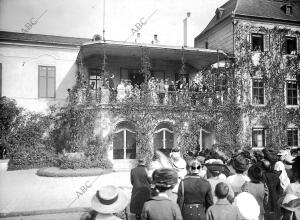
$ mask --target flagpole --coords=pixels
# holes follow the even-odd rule
[[[105,0],[103,0],[103,41],[105,41]]]

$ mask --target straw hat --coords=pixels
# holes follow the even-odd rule
[[[129,202],[129,197],[119,188],[112,185],[108,185],[99,189],[93,197],[91,202],[92,204],[92,209],[100,213],[107,214],[117,213],[125,209]]]
[[[238,194],[236,198],[235,199],[235,203],[238,208],[238,209],[243,217],[243,219],[250,220],[258,220],[258,219],[260,212],[260,207],[257,202],[257,201],[254,196],[247,192],[243,192],[239,194]]]

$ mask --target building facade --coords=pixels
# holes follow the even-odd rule
[[[1,95],[15,99],[19,106],[31,111],[48,113],[50,106],[70,106],[76,111],[83,110],[84,114],[80,120],[85,120],[86,116],[92,111],[92,125],[91,131],[85,123],[79,129],[87,131],[88,138],[80,140],[82,145],[86,145],[91,138],[101,139],[107,149],[108,158],[114,161],[115,168],[122,168],[127,167],[139,157],[144,154],[151,155],[156,148],[168,153],[175,147],[183,148],[183,144],[208,148],[215,144],[214,124],[215,120],[212,111],[224,101],[221,93],[217,95],[201,84],[203,68],[226,58],[226,54],[221,51],[195,48],[187,48],[150,44],[117,42],[98,39],[86,39],[6,32],[0,32]],[[81,148],[66,147],[67,151],[81,151]]]
[[[277,148],[287,147],[292,148],[299,148],[300,144],[299,122],[300,86],[300,71],[299,67],[300,55],[300,3],[296,1],[265,1],[255,0],[251,1],[241,0],[230,0],[220,7],[216,9],[215,15],[207,26],[194,40],[195,47],[215,49],[222,49],[234,59],[235,67],[235,77],[238,83],[237,90],[237,101],[242,110],[241,119],[241,128],[239,134],[240,144],[254,148],[262,148],[270,146]]]

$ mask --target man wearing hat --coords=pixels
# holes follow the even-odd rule
[[[180,182],[178,190],[178,197],[177,202],[181,209],[184,220],[205,220],[206,218],[205,213],[208,208],[213,204],[213,199],[212,194],[211,187],[209,182],[203,178],[199,176],[199,172],[201,167],[201,165],[198,160],[192,160],[189,165],[189,170],[190,174],[189,174]]]
[[[233,158],[233,160],[232,165],[236,172],[236,174],[229,176],[227,179],[228,185],[229,183],[231,187],[235,194],[236,195],[241,192],[241,188],[243,184],[247,181],[250,181],[249,177],[246,175],[244,175],[244,173],[248,168],[248,160],[242,155],[240,154]]]
[[[129,198],[123,190],[115,186],[111,185],[108,185],[101,187],[92,198],[91,204],[92,206],[93,211],[92,211],[81,216],[80,220],[87,220],[91,219],[100,220],[119,220],[121,219],[116,216],[112,214],[114,213],[118,213],[124,210],[128,204],[130,200]]]
[[[136,219],[139,220],[142,210],[144,204],[150,197],[151,187],[150,183],[151,183],[147,173],[147,170],[145,164],[145,160],[146,159],[142,158],[138,160],[138,166],[132,169],[130,173],[130,177],[132,186],[133,186],[132,190],[130,208],[130,212],[135,214],[136,215]]]
[[[174,169],[166,168],[162,168],[154,171],[152,175],[153,183],[155,184],[155,188],[157,192],[157,195],[153,197],[148,201],[144,205],[141,216],[141,220],[182,220],[182,216],[179,208],[177,204],[170,199],[172,194],[172,190],[178,181],[178,177],[177,173]]]

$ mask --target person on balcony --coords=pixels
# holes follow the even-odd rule
[[[114,75],[111,75],[108,79],[108,86],[110,93],[110,101],[112,101],[110,102],[115,101],[116,92],[114,82]]]
[[[125,84],[124,80],[121,80],[121,82],[117,87],[117,101],[122,102],[124,99],[126,94],[125,93]]]
[[[164,104],[168,104],[169,103],[168,99],[169,99],[168,93],[169,85],[168,77],[166,80],[165,78],[164,87],[165,93],[166,93],[164,101]]]
[[[158,84],[157,83],[158,89],[158,94],[159,100],[159,104],[164,104],[165,92],[165,86],[164,81],[162,78]]]
[[[168,96],[169,104],[171,105],[175,104],[176,100],[176,89],[174,81],[171,81],[171,83],[168,88],[168,94],[169,98]]]
[[[196,81],[193,81],[189,89],[190,93],[191,101],[191,105],[193,106],[197,105],[196,104],[197,93],[199,92],[198,83],[197,85]]]
[[[130,80],[128,80],[125,84],[125,96],[126,98],[130,98],[132,95],[132,91],[133,87]]]
[[[148,83],[148,86],[150,95],[150,99],[153,104],[155,104],[157,100],[156,89],[156,82],[154,77],[151,77]]]

